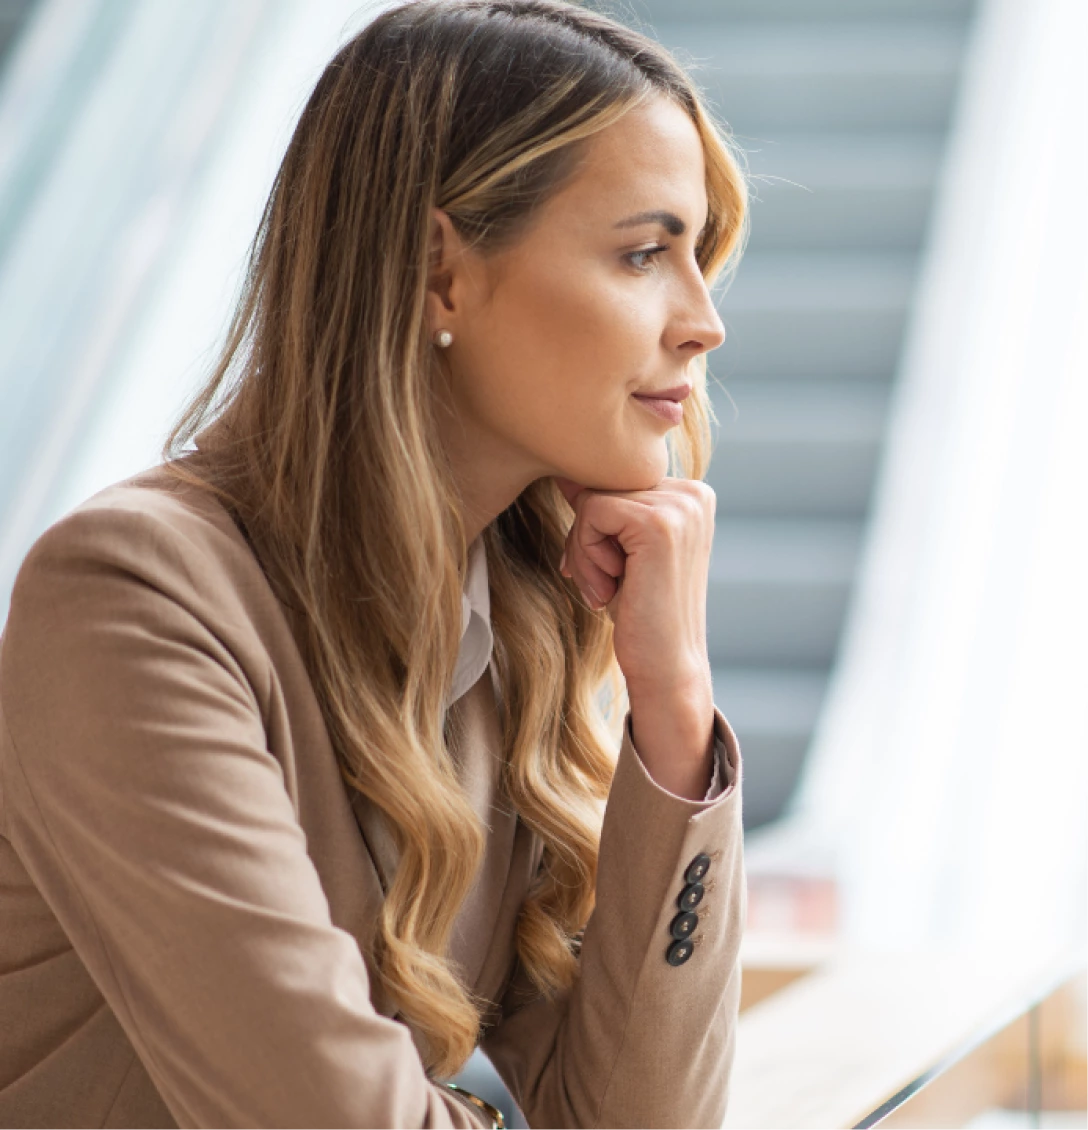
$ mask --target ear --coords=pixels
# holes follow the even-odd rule
[[[455,323],[462,312],[467,284],[465,255],[466,249],[464,242],[455,230],[448,214],[440,208],[433,208],[429,229],[427,296],[428,331],[433,335],[439,329],[450,329],[456,334]]]

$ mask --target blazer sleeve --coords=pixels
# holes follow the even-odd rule
[[[278,761],[268,752],[260,704],[269,687],[256,684],[222,642],[215,621],[189,595],[224,582],[167,521],[141,511],[104,508],[75,512],[41,536],[20,569],[0,650],[0,741],[7,746],[3,786],[8,832],[21,858],[132,1044],[177,1123],[184,1127],[480,1126],[482,1121],[425,1072],[407,1027],[377,1013],[371,1004],[367,970],[354,937],[334,926]]]
[[[690,801],[668,792],[653,781],[632,744],[629,713],[603,822],[594,910],[584,931],[575,986],[550,998],[536,992],[519,964],[499,1004],[500,1020],[488,1031],[482,1046],[533,1127],[720,1127],[725,1117],[741,991],[740,945],[747,909],[741,801],[742,766],[737,740],[722,713],[715,709],[715,735],[729,770],[724,791],[714,800]],[[674,961],[685,952],[669,930],[680,911],[679,900],[708,859],[690,956],[676,964],[669,960],[670,945]]]

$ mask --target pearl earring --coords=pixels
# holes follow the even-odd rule
[[[434,337],[434,343],[439,347],[444,349],[449,347],[453,341],[453,334],[448,330],[439,330]]]

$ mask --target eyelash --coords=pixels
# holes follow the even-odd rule
[[[641,249],[627,254],[624,257],[637,272],[647,274],[653,268],[650,266],[638,266],[635,261],[636,257],[647,256],[655,256],[669,249],[669,245],[658,245],[654,247]]]

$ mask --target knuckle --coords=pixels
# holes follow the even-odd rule
[[[668,536],[672,534],[677,524],[676,518],[671,508],[659,507],[650,510],[646,521],[658,536]]]
[[[693,495],[682,495],[677,500],[671,516],[674,529],[690,529],[701,521],[703,514],[703,506]]]
[[[716,503],[716,494],[713,488],[703,480],[692,480],[689,495],[701,510],[712,508]]]
[[[716,494],[712,487],[701,480],[692,480],[691,491],[685,496],[685,500],[688,505],[687,513],[690,521],[694,525],[713,527],[717,506]]]

